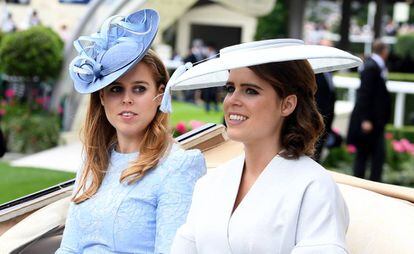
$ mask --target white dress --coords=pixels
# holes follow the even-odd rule
[[[210,254],[214,253],[255,254],[268,253],[291,254],[319,254],[323,253],[336,254],[348,253],[346,249],[345,236],[349,221],[348,211],[343,198],[336,184],[326,170],[307,156],[303,156],[296,160],[288,160],[276,155],[261,174],[233,213],[232,211],[239,187],[244,161],[243,155],[217,168],[200,179],[197,183],[194,191],[192,204],[185,224],[178,230],[174,240],[171,254]]]

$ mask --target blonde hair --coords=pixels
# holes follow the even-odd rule
[[[83,127],[82,136],[86,158],[78,186],[72,199],[73,202],[80,203],[92,197],[97,191],[101,185],[109,164],[111,148],[117,141],[115,128],[111,125],[106,117],[105,112],[100,100],[99,91],[91,93],[91,96],[85,122]],[[168,123],[169,115],[158,110],[154,118],[147,128],[144,135],[141,145],[139,158],[123,171],[120,178],[120,182],[126,182],[130,185],[142,178],[148,171],[156,166],[162,157],[168,150],[172,141],[171,135],[168,130]],[[166,85],[169,78],[168,72],[159,57],[150,49],[141,61],[150,67],[158,89],[162,85]]]

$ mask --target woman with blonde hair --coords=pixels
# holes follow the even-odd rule
[[[315,143],[323,130],[323,120],[317,109],[314,96],[316,91],[315,73],[357,66],[361,61],[350,54],[332,47],[304,45],[302,41],[290,39],[280,39],[248,43],[221,49],[219,58],[207,61],[189,69],[167,87],[167,90],[224,85],[227,93],[223,105],[228,135],[230,139],[240,142],[244,145],[244,153],[208,173],[197,182],[186,223],[178,230],[172,248],[171,254],[219,253],[256,254],[274,253],[285,254],[304,254],[319,253],[342,254],[347,253],[345,236],[349,221],[347,208],[339,190],[329,173],[312,159]],[[163,103],[168,109],[168,102]]]
[[[155,36],[159,21],[158,14],[154,10],[146,9],[132,14],[126,17],[112,17],[105,21],[100,31],[88,37],[80,37],[74,44],[80,55],[71,62],[70,73],[77,92],[91,94],[85,123],[83,129],[83,137],[85,157],[82,170],[78,173],[71,205],[69,210],[62,242],[56,253],[168,253],[177,228],[184,222],[190,205],[193,188],[197,179],[205,173],[205,161],[198,150],[184,151],[175,144],[168,130],[168,115],[159,110],[162,94],[168,81],[168,73],[161,61],[149,48]]]

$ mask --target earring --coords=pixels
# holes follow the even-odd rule
[[[163,96],[164,93],[161,93],[159,94],[153,98],[153,101],[155,101],[158,97]]]

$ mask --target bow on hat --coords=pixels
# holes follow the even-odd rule
[[[191,62],[187,62],[186,64],[180,66],[176,69],[171,77],[168,82],[165,89],[160,107],[160,110],[165,113],[170,113],[172,112],[171,91],[172,86],[174,85],[176,80],[189,69],[193,66]]]

